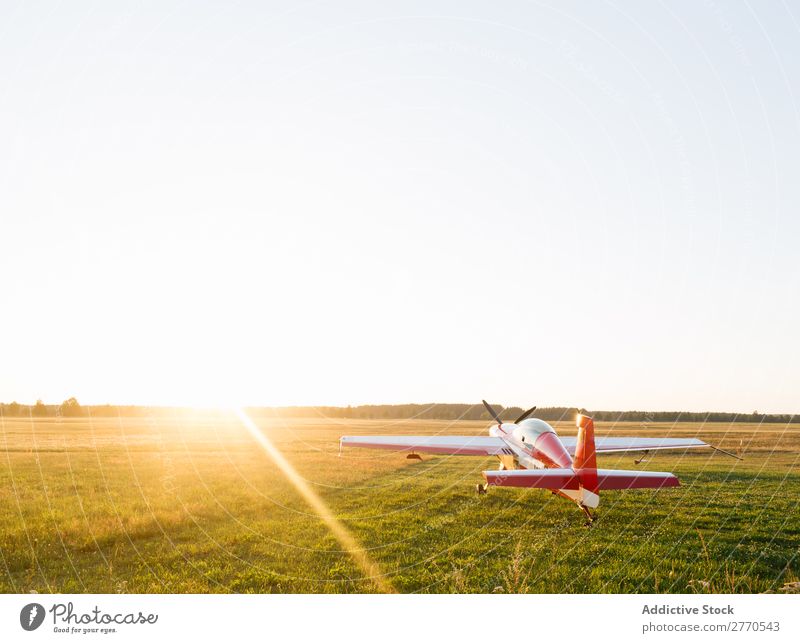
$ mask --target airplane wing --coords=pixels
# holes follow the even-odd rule
[[[468,455],[477,456],[500,455],[511,455],[513,452],[501,438],[486,436],[411,436],[382,435],[380,436],[341,436],[340,441],[340,448],[344,446],[401,451],[447,455]]]
[[[595,439],[595,449],[597,453],[612,453],[619,452],[698,448],[711,446],[701,440],[694,438],[649,438],[627,437],[601,437]],[[560,437],[561,441],[569,453],[574,456],[576,445],[576,437]]]

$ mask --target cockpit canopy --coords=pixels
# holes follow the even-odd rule
[[[554,429],[546,422],[540,419],[534,418],[529,418],[519,423],[513,430],[513,436],[517,439],[527,444],[533,445],[541,434],[546,433],[555,433]]]

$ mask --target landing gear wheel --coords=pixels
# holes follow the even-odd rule
[[[478,495],[482,495],[486,494],[487,490],[488,484],[487,484],[480,483],[476,484],[476,491]]]
[[[597,517],[592,515],[588,508],[582,505],[579,505],[582,510],[585,514],[587,518],[587,520],[584,524],[585,527],[592,527]]]

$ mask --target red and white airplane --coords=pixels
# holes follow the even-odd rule
[[[530,408],[512,423],[502,421],[498,413],[484,400],[483,404],[497,423],[489,428],[489,436],[342,436],[339,447],[346,446],[409,452],[408,458],[420,459],[419,453],[450,455],[497,456],[500,462],[500,469],[483,471],[485,482],[477,485],[477,493],[485,493],[490,486],[526,487],[546,489],[576,503],[586,514],[590,523],[595,519],[590,510],[598,508],[600,490],[611,490],[674,487],[680,484],[675,474],[663,472],[597,469],[596,454],[709,447],[735,457],[739,457],[694,438],[663,438],[609,437],[595,439],[593,418],[578,413],[576,420],[578,436],[560,438],[549,424],[543,420],[529,417],[537,407]]]

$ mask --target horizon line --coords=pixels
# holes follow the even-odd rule
[[[324,408],[344,410],[350,408],[355,409],[367,407],[392,407],[415,406],[433,408],[440,406],[459,406],[472,407],[481,406],[480,404],[463,402],[424,402],[337,404],[242,404],[230,405],[210,404],[206,405],[184,404],[115,403],[111,402],[82,404],[78,401],[80,408],[103,408],[116,407],[142,409],[156,409],[163,410],[172,409],[201,411],[245,409],[306,409],[310,410]],[[700,411],[669,409],[654,410],[650,409],[589,409],[585,407],[573,405],[561,405],[545,406],[537,406],[537,410],[571,410],[595,413],[630,413],[657,414],[664,413],[700,415],[707,414],[725,414],[739,416],[785,416],[796,417],[800,414],[796,412],[763,412],[756,410],[751,412],[716,410],[704,410]],[[0,402],[0,407],[6,407],[16,404],[21,407],[35,407],[37,402],[41,401],[45,407],[59,407],[67,401],[51,403],[38,400],[34,403]],[[502,410],[517,409],[525,410],[525,406],[494,404]]]

